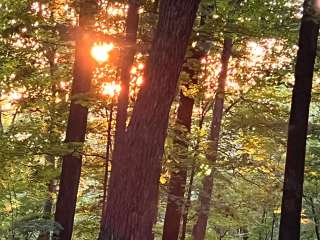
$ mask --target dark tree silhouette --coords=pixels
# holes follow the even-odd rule
[[[94,18],[97,8],[97,4],[95,0],[82,0],[80,3],[79,30],[79,35],[76,41],[75,59],[71,98],[71,102],[66,134],[66,143],[84,143],[87,123],[88,108],[80,104],[79,99],[90,91],[92,74],[94,67],[94,62],[90,55],[90,51],[93,41],[86,32],[94,22]],[[58,237],[59,240],[70,240],[72,235],[74,217],[76,205],[78,187],[81,173],[82,157],[78,155],[68,154],[63,157],[62,170],[60,177],[59,193],[56,206],[55,219],[63,228]]]
[[[171,240],[178,239],[181,219],[184,199],[185,187],[187,179],[187,175],[188,169],[187,163],[183,162],[179,162],[174,166],[174,170],[171,174],[170,181],[168,187],[168,198],[165,216],[163,235],[162,240]],[[185,151],[188,146],[184,141],[178,139],[184,138],[187,132],[190,132],[192,119],[192,114],[194,103],[193,97],[186,96],[181,89],[180,93],[179,104],[177,111],[176,125],[177,127],[176,133],[178,137],[175,140],[175,144],[177,144],[183,149],[182,152]],[[183,69],[184,72],[188,74],[192,84],[197,84],[198,80],[198,73],[194,67],[187,64]],[[201,48],[192,48],[192,54],[191,58],[186,60],[196,61],[200,62],[205,55],[207,51]],[[185,84],[185,88],[188,89],[190,88],[189,84]],[[182,155],[181,159],[185,158]],[[183,128],[187,131],[182,130]]]
[[[187,210],[186,202],[184,198],[185,191],[188,171],[188,162],[186,161],[180,161],[173,166],[174,171],[172,171],[168,187],[168,199],[166,209],[162,240],[174,240],[178,239],[182,214],[184,209]],[[206,6],[207,10],[201,16],[199,25],[200,29],[197,38],[196,36],[197,45],[191,48],[191,57],[187,58],[182,71],[187,74],[191,83],[196,84],[198,83],[199,69],[195,68],[193,64],[189,63],[195,61],[200,64],[202,58],[206,55],[209,50],[210,45],[206,36],[206,30],[204,29],[206,21],[211,18],[208,15],[213,12],[213,4]],[[179,104],[177,111],[176,124],[176,132],[177,136],[174,140],[174,144],[178,145],[182,152],[186,152],[188,145],[184,141],[178,140],[185,138],[187,133],[191,130],[192,115],[194,103],[193,97],[187,96],[181,89],[180,93]],[[186,82],[184,85],[185,89],[190,90],[190,83]],[[185,159],[187,156],[181,156],[181,160]]]
[[[115,146],[116,147],[114,151],[119,151],[120,153],[124,150],[120,148],[125,145],[122,144],[124,137],[126,129],[127,111],[129,100],[130,73],[131,68],[133,64],[136,51],[136,46],[137,34],[139,22],[139,0],[130,0],[129,5],[126,22],[126,37],[124,47],[121,52],[122,57],[121,74],[120,78],[121,82],[121,91],[118,98],[117,108],[116,123]],[[106,198],[107,194],[108,169],[108,163],[105,170],[103,207],[102,208],[102,212],[101,231],[99,235],[102,236],[102,232],[105,227]],[[109,159],[105,160],[109,162]],[[109,156],[109,154],[106,155]]]
[[[186,163],[182,162],[179,162],[174,170],[171,174],[170,180],[168,188],[168,197],[166,210],[165,217],[164,226],[162,239],[167,240],[171,239],[173,240],[178,239],[182,212],[182,208],[184,199],[185,188],[187,177],[187,172],[188,168]],[[192,97],[188,97],[184,95],[183,91],[181,91],[180,94],[179,106],[177,112],[176,125],[180,125],[179,129],[175,133],[180,136],[182,139],[186,132],[187,131],[181,130],[184,126],[189,133],[191,126],[192,109],[193,111],[194,100]],[[187,148],[186,143],[180,140],[175,139],[175,144],[179,144],[181,148],[182,147]]]
[[[308,123],[309,107],[311,98],[312,82],[317,46],[317,42],[319,31],[319,22],[315,16],[319,13],[314,5],[314,1],[308,0],[304,4],[304,14],[301,23],[299,38],[299,47],[295,69],[295,81],[292,98],[290,117],[288,131],[288,136],[287,151],[283,191],[279,237],[280,240],[296,240],[300,239],[300,224],[302,201],[304,174],[305,154]]]
[[[117,150],[121,152],[120,148],[122,145],[121,143],[124,137],[125,131],[126,129],[127,113],[129,94],[130,75],[130,71],[134,61],[134,57],[136,52],[136,46],[137,34],[139,22],[139,13],[138,15],[139,7],[139,0],[130,0],[129,3],[128,13],[126,21],[126,38],[123,51],[122,52],[121,78],[121,91],[118,100],[117,108],[116,125],[116,134],[115,139],[116,143],[115,145]]]
[[[176,92],[177,83],[180,72],[199,3],[199,0],[162,0],[160,4],[160,11],[159,20],[152,46],[150,56],[146,66],[145,79],[145,84],[139,95],[135,105],[130,123],[126,131],[121,152],[115,150],[113,158],[113,169],[111,174],[106,215],[106,226],[103,239],[133,239],[138,240],[153,239],[152,227],[154,222],[156,213],[161,162],[168,123],[168,117],[171,105]]]
[[[212,142],[209,147],[209,152],[207,155],[210,164],[214,164],[217,158],[219,138],[223,113],[225,92],[225,87],[227,76],[228,67],[230,56],[231,58],[232,46],[233,44],[231,39],[227,37],[224,41],[224,45],[222,54],[221,59],[222,68],[219,76],[218,83],[218,88],[216,92],[214,105],[213,112],[213,118],[211,124],[211,130],[210,135],[208,139]],[[204,177],[203,182],[203,187],[200,193],[199,199],[200,201],[200,206],[198,210],[198,214],[196,223],[193,230],[193,240],[204,240],[205,236],[208,219],[209,215],[211,198],[213,187],[213,176],[214,168],[209,175]]]

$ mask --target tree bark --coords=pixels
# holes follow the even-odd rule
[[[160,13],[159,20],[149,59],[146,67],[144,88],[140,92],[134,108],[131,120],[126,132],[123,144],[125,151],[115,151],[113,158],[113,169],[111,174],[107,208],[106,223],[103,239],[146,240],[153,239],[152,227],[155,217],[162,157],[168,122],[168,117],[171,105],[176,92],[177,83],[198,6],[200,0],[163,0],[160,4]]]
[[[193,186],[194,179],[195,173],[195,165],[193,165],[191,170],[189,183],[187,195],[182,218],[182,223],[180,240],[185,240],[187,230],[188,216],[189,210],[191,203],[191,197]]]
[[[178,239],[182,212],[184,199],[185,187],[187,178],[187,174],[188,168],[185,163],[179,162],[174,167],[174,171],[172,171],[170,181],[168,187],[168,197],[166,209],[162,239],[165,240],[167,239],[170,240]],[[179,104],[177,111],[176,128],[177,126],[176,134],[180,136],[175,139],[174,143],[185,149],[188,147],[185,143],[179,139],[186,137],[187,132],[190,132],[191,128],[193,105],[194,107],[194,99],[185,95],[181,89],[180,93]],[[193,84],[197,84],[197,72],[191,67],[186,66],[183,70],[188,74]],[[201,58],[204,54],[198,49],[193,49],[193,55],[190,59],[195,59],[200,62]],[[181,156],[181,160],[185,158],[185,156]],[[186,88],[188,89],[188,84],[186,84]],[[182,130],[184,127],[186,131]]]
[[[274,212],[272,214],[272,220],[271,231],[271,235],[270,240],[273,240],[274,231],[276,220],[276,216]]]
[[[124,49],[122,49],[122,55],[121,74],[120,78],[121,84],[121,91],[118,97],[116,118],[115,141],[115,151],[119,151],[120,153],[124,150],[120,148],[123,146],[122,142],[124,138],[126,130],[127,112],[129,102],[130,76],[130,71],[133,64],[136,51],[136,46],[137,34],[139,22],[139,15],[138,13],[140,5],[138,0],[130,0],[129,5],[126,22],[126,38],[124,46]],[[104,193],[101,226],[101,230],[99,236],[102,237],[102,233],[105,228],[105,222],[106,202],[107,190],[108,189],[104,189]],[[104,182],[106,182],[108,174],[107,173],[107,168]],[[108,186],[105,183],[105,188]]]
[[[182,212],[184,200],[185,186],[186,184],[188,167],[187,167],[186,163],[180,162],[179,161],[172,172],[168,188],[168,197],[164,223],[163,233],[162,240],[174,240],[178,239],[181,219]],[[177,111],[177,115],[176,124],[180,129],[176,130],[176,134],[182,138],[186,138],[186,133],[190,131],[191,127],[192,112],[195,99],[185,96],[181,90],[180,95],[179,106]],[[184,150],[188,147],[186,143],[175,138],[174,144],[178,144],[180,148],[184,148]],[[187,131],[179,130],[182,128],[178,125],[185,127]],[[181,159],[185,158],[187,156],[181,156]]]
[[[188,190],[186,198],[185,203],[183,214],[182,224],[181,231],[180,240],[185,240],[187,228],[188,219],[189,209],[191,205],[191,198],[193,186],[194,178],[196,171],[196,166],[194,161],[191,170],[189,183]],[[204,109],[199,120],[199,129],[201,130],[203,127],[204,119],[208,110]],[[196,149],[197,150],[200,142],[197,142]]]
[[[300,224],[304,174],[304,168],[308,122],[309,108],[311,98],[312,82],[317,45],[317,41],[319,30],[319,25],[315,19],[311,16],[305,7],[305,12],[301,22],[299,38],[299,47],[295,69],[295,83],[293,91],[290,116],[288,134],[287,152],[284,181],[279,236],[279,240],[300,240]],[[308,0],[304,3],[306,4],[311,2]]]
[[[94,22],[94,18],[97,8],[97,2],[94,0],[81,0],[80,4],[79,29],[81,33],[79,37],[76,41],[75,58],[72,89],[71,96],[71,102],[66,134],[66,143],[84,143],[87,123],[88,108],[80,104],[79,102],[81,95],[90,93],[92,73],[94,68],[94,62],[90,55],[90,50],[94,39],[91,39],[89,35],[84,32],[90,28]],[[62,170],[60,177],[60,183],[55,215],[55,221],[59,223],[64,229],[56,237],[60,240],[70,240],[72,235],[74,217],[76,205],[77,195],[81,171],[82,161],[82,157],[77,155],[69,154],[63,157]]]
[[[116,120],[116,124],[115,147],[116,147],[115,151],[121,151],[122,141],[124,137],[126,129],[127,113],[128,104],[129,100],[130,72],[132,66],[134,61],[134,57],[136,52],[136,46],[137,34],[139,22],[139,13],[138,15],[139,7],[139,0],[130,0],[126,22],[126,40],[125,49],[122,50],[121,78],[121,90],[120,94],[118,98]]]
[[[208,160],[212,165],[216,162],[218,150],[218,146],[220,131],[224,105],[225,87],[227,77],[228,65],[232,50],[232,39],[226,37],[224,41],[224,45],[222,55],[221,57],[222,69],[219,76],[218,83],[218,88],[215,97],[215,101],[213,111],[213,117],[211,125],[211,130],[209,138],[212,142],[209,147],[209,152],[207,155]],[[214,169],[213,166],[209,175],[204,177],[203,182],[203,188],[201,192],[199,197],[200,203],[200,207],[198,211],[198,217],[195,225],[193,231],[193,240],[203,240],[205,237],[206,230],[210,207],[211,197],[212,192],[213,188],[213,175]]]
[[[112,129],[113,113],[114,107],[113,99],[112,101],[109,114],[108,123],[107,136],[106,153],[105,166],[105,170],[103,186],[103,190],[102,209],[101,220],[100,227],[99,240],[101,237],[101,235],[104,228],[104,221],[106,209],[107,199],[107,191],[109,175],[109,167],[110,161],[111,143],[112,139],[111,135]]]
[[[181,223],[182,211],[185,205],[184,200],[185,188],[187,179],[188,167],[186,163],[182,162],[177,162],[173,168],[176,171],[172,171],[168,188],[168,197],[166,209],[162,240],[177,240],[179,236],[179,232]],[[173,141],[183,149],[182,151],[186,151],[188,147],[185,143],[178,140],[186,137],[187,132],[190,132],[191,128],[192,116],[194,101],[193,97],[189,97],[184,94],[182,90],[180,91],[179,106],[177,112],[176,127],[177,125],[177,133],[178,137]],[[202,46],[207,43],[208,39],[204,39],[202,32],[201,30],[200,32],[197,46],[191,49],[192,53],[191,57],[186,60],[186,64],[183,69],[183,72],[188,73],[191,84],[197,84],[198,80],[199,70],[194,68],[193,64],[188,63],[189,60],[194,61],[194,60],[200,64],[202,59],[207,53],[209,49],[206,49]],[[207,13],[201,16],[200,24],[200,28],[205,25],[205,21],[208,17],[209,10]],[[184,84],[186,89],[190,89],[190,84]],[[181,131],[181,127],[183,127],[188,131]],[[185,156],[181,156],[181,161],[187,157]]]

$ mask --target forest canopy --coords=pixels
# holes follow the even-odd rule
[[[59,0],[0,0],[0,240],[158,240],[276,240],[320,240],[320,86],[318,38],[320,19],[320,0],[312,0]]]

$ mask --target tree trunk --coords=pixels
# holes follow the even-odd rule
[[[168,197],[165,215],[163,233],[162,240],[174,240],[178,239],[182,212],[184,200],[185,187],[187,178],[187,167],[186,163],[178,162],[172,171],[170,180],[168,188]],[[185,138],[188,131],[190,131],[191,127],[192,112],[195,99],[185,96],[181,90],[180,95],[179,105],[178,109],[176,123],[180,129],[177,129],[176,134],[181,136],[177,138]],[[175,139],[173,144],[178,144],[182,151],[186,151],[187,144],[181,140]],[[187,131],[180,130],[181,126],[185,127]],[[188,156],[181,156],[181,160],[185,159]]]
[[[125,151],[115,151],[113,158],[113,169],[111,174],[106,217],[106,226],[103,239],[148,240],[153,238],[152,228],[155,217],[162,157],[168,122],[168,117],[171,105],[176,92],[177,83],[198,6],[200,0],[163,0],[160,4],[160,16],[145,74],[145,84],[139,95],[133,111],[132,118],[125,134],[125,138],[122,144]]]
[[[211,125],[211,130],[209,138],[212,142],[209,147],[209,152],[207,155],[209,161],[212,165],[216,162],[218,150],[218,146],[221,124],[223,113],[224,104],[225,86],[227,77],[228,65],[232,50],[232,40],[229,38],[225,38],[223,50],[221,58],[222,68],[218,81],[218,88],[215,97],[215,101],[213,111],[213,119]],[[213,188],[213,174],[214,170],[213,166],[209,175],[204,177],[203,182],[203,188],[201,192],[199,197],[200,203],[200,207],[198,211],[198,217],[195,225],[193,231],[193,240],[203,240],[205,236],[210,207],[211,197],[212,192]]]
[[[184,200],[185,188],[187,179],[188,167],[184,162],[179,162],[173,167],[176,171],[172,171],[168,189],[168,197],[166,209],[162,240],[177,240],[179,236],[179,233],[183,207],[185,205]],[[177,125],[177,135],[180,135],[173,141],[183,149],[182,152],[187,151],[188,145],[178,139],[185,138],[187,133],[191,130],[192,115],[194,103],[194,99],[185,95],[182,90],[180,91],[179,106],[177,112],[176,127]],[[195,61],[200,64],[202,59],[207,53],[209,49],[204,49],[203,45],[207,43],[208,39],[203,39],[202,32],[200,30],[197,47],[192,48],[192,56],[186,60],[186,64],[183,69],[183,72],[187,73],[192,84],[198,84],[198,78],[199,70],[194,68],[194,66],[187,61]],[[209,11],[207,13],[201,16],[200,27],[204,27]],[[185,127],[187,131],[181,131],[181,127]],[[185,84],[186,89],[190,88],[189,84]],[[186,156],[181,156],[181,160],[186,159]]]
[[[170,180],[168,188],[168,197],[166,209],[162,239],[165,240],[167,239],[170,240],[178,239],[182,212],[184,199],[185,188],[187,177],[187,167],[185,163],[179,162],[173,167],[175,171],[172,171]],[[185,138],[187,133],[191,130],[192,115],[194,103],[194,99],[185,95],[181,89],[180,93],[179,104],[177,112],[176,127],[177,127],[176,131],[177,137],[173,143],[179,145],[179,147],[184,149],[180,151],[185,151],[188,147],[184,141],[178,140]],[[192,67],[187,66],[182,70],[189,74],[189,77],[193,84],[197,84],[197,73]],[[193,56],[190,58],[196,60],[200,62],[201,59],[204,54],[198,49],[193,49]],[[185,159],[186,156],[181,156],[181,159]],[[186,84],[186,88],[188,89],[188,84]],[[186,131],[182,130],[184,127]]]
[[[272,220],[271,231],[271,235],[270,240],[273,240],[274,230],[276,219],[275,213],[273,211],[272,216]]]
[[[267,214],[265,209],[263,207],[263,211],[260,223],[261,223],[262,226],[264,223],[265,223],[267,215],[266,217],[266,213]],[[258,239],[261,240],[263,240],[263,236],[262,235],[263,231],[260,230],[258,235]]]
[[[94,22],[94,15],[97,8],[97,4],[95,0],[82,0],[80,3],[79,30],[81,32],[80,37],[76,40],[75,59],[71,98],[71,102],[66,134],[66,143],[84,143],[87,123],[88,108],[82,105],[78,102],[81,95],[89,93],[91,85],[91,81],[94,64],[93,60],[90,55],[90,50],[93,40],[85,32]],[[63,229],[58,236],[59,240],[70,240],[72,235],[74,215],[76,206],[77,194],[81,171],[82,161],[82,157],[78,155],[68,154],[63,157],[62,170],[60,177],[60,183],[55,215],[55,221],[59,223],[63,228]]]
[[[191,171],[190,177],[188,190],[186,200],[184,207],[182,223],[180,240],[185,240],[187,228],[188,218],[189,209],[191,204],[191,197],[193,186],[194,179],[195,173],[195,165],[193,165]]]
[[[125,134],[127,117],[127,112],[129,97],[130,75],[130,71],[134,61],[134,57],[136,52],[136,46],[137,34],[139,22],[139,13],[138,15],[139,5],[138,0],[130,0],[129,3],[128,13],[126,21],[126,40],[125,49],[122,50],[121,80],[121,91],[118,100],[117,107],[116,124],[115,147],[116,147],[115,151],[123,151],[119,148],[124,145],[121,144]]]
[[[115,147],[116,145],[115,151],[119,151],[120,153],[124,150],[120,148],[123,146],[122,142],[124,138],[126,130],[127,112],[129,101],[130,75],[130,71],[134,61],[134,57],[136,52],[136,46],[137,34],[139,22],[139,1],[135,0],[130,0],[129,5],[126,22],[126,40],[125,49],[122,50],[122,55],[121,74],[120,78],[121,82],[121,91],[118,98],[116,120]],[[102,215],[100,235],[100,239],[102,237],[102,233],[105,226],[105,219],[106,203],[107,189],[104,189],[104,193]],[[106,182],[108,174],[107,173],[107,168],[104,182]]]
[[[193,186],[194,179],[196,167],[195,162],[194,161],[193,163],[190,176],[189,185],[187,195],[185,202],[184,210],[183,215],[182,223],[180,240],[185,240],[187,228],[188,219],[189,209],[191,205],[191,198]],[[208,110],[204,109],[199,120],[199,129],[201,130],[203,127],[204,119]],[[196,149],[197,150],[200,142],[197,142]]]
[[[55,178],[56,179],[51,179],[48,184],[48,196],[44,203],[43,212],[43,218],[46,219],[50,219],[51,217],[54,201],[52,195],[55,192],[57,179]],[[52,140],[52,136],[53,132],[52,131],[54,127],[55,115],[55,101],[57,90],[57,83],[53,82],[52,81],[51,89],[51,98],[52,96],[51,102],[52,106],[54,110],[50,110],[50,122],[48,126],[47,130],[49,134],[48,138]],[[55,63],[56,49],[51,47],[47,47],[46,50],[46,54],[45,54],[48,61],[49,69],[51,80],[53,81],[55,77],[55,73],[57,70],[57,64]],[[47,162],[53,170],[54,169],[56,168],[55,163],[55,157],[51,155],[46,155],[45,157]],[[50,238],[50,232],[48,231],[43,231],[45,232],[40,232],[40,233],[37,239],[40,240],[49,240]]]
[[[304,168],[308,122],[309,107],[311,96],[313,72],[316,54],[318,33],[319,33],[319,25],[315,19],[308,13],[312,11],[307,7],[305,11],[304,15],[301,21],[301,25],[299,37],[299,48],[295,70],[295,83],[293,91],[290,116],[288,134],[287,152],[284,181],[279,236],[279,240],[300,240],[300,225],[302,198],[304,175]],[[306,0],[305,5],[309,4],[310,0]]]
[[[240,233],[242,237],[243,240],[248,240],[249,238],[249,233],[247,228],[245,227],[241,227],[240,229]]]
[[[52,194],[54,193],[55,189],[55,179],[51,179],[49,182],[48,187],[48,196],[44,204],[43,213],[43,218],[46,219],[50,219],[51,217],[53,205],[53,199]],[[50,233],[49,231],[40,232],[40,233],[37,239],[38,240],[49,240],[50,238]],[[52,168],[55,168],[55,160],[53,156],[47,155],[46,158],[47,162],[51,165],[52,165]]]
[[[107,136],[106,153],[105,166],[105,170],[103,186],[103,193],[102,206],[101,223],[100,228],[99,239],[100,239],[102,232],[104,228],[104,222],[106,207],[107,191],[109,175],[109,170],[110,158],[111,146],[112,136],[111,138],[112,127],[113,115],[114,105],[113,101],[112,101],[110,109],[108,123]]]
[[[313,198],[312,197],[308,198],[310,199],[310,203],[313,216],[313,218],[315,225],[315,232],[317,239],[318,240],[320,240],[319,222],[319,220],[317,216],[316,209],[315,205],[314,204]]]

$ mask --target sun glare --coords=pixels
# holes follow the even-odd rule
[[[116,83],[113,80],[112,82],[103,84],[102,87],[102,94],[107,96],[114,97],[114,96],[119,94],[121,90],[121,88],[120,84]]]
[[[315,9],[317,12],[318,14],[320,11],[320,0],[316,0],[314,4],[315,4]]]
[[[111,43],[107,44],[108,43],[95,43],[91,50],[91,55],[97,62],[102,63],[106,62],[107,61],[109,57],[109,53],[114,47],[115,46]]]
[[[136,84],[139,86],[143,84],[143,77],[141,76],[139,76],[136,81]]]
[[[247,44],[249,45],[247,45],[250,50],[251,54],[255,57],[265,57],[263,56],[267,53],[266,52],[265,48],[255,42],[252,42],[252,41]]]
[[[12,92],[10,95],[10,98],[15,101],[20,100],[22,98],[22,94],[18,92],[14,92],[16,91]]]

